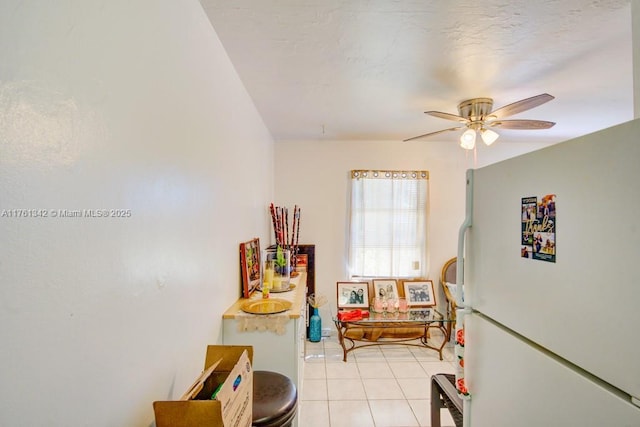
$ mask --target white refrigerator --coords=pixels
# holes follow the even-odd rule
[[[465,316],[464,377],[471,396],[464,406],[465,425],[475,427],[524,426],[640,426],[640,119],[485,167],[467,172],[467,218],[460,232],[458,259],[465,257],[458,270],[458,282],[463,282],[467,311]]]

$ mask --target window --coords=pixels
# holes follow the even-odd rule
[[[428,171],[374,171],[352,170],[351,175],[351,193],[349,235],[349,263],[348,270],[350,277],[426,277],[426,241],[428,201]]]

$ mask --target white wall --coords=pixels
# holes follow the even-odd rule
[[[485,165],[543,147],[539,144],[522,144],[497,143],[490,147],[480,146],[475,159],[473,153],[462,149],[455,143],[426,140],[403,143],[399,141],[319,141],[278,141],[275,145],[275,180],[277,204],[292,207],[297,203],[301,208],[301,220],[300,243],[316,244],[316,290],[330,298],[330,302],[321,311],[324,329],[330,324],[330,309],[336,310],[336,282],[348,279],[346,271],[346,256],[347,210],[349,194],[349,171],[353,169],[425,169],[430,171],[430,218],[428,242],[430,250],[429,263],[429,276],[437,286],[442,265],[450,258],[456,256],[458,230],[464,218],[465,186],[465,169]],[[440,291],[440,302],[444,298]]]
[[[253,237],[268,238],[270,224],[265,208],[273,198],[273,142],[197,1],[146,0],[137,2],[85,0],[54,2],[5,0],[0,5],[0,212],[35,208],[48,213],[47,218],[0,217],[0,426],[147,426],[153,423],[152,401],[178,397],[201,370],[207,344],[220,342],[221,314],[239,295],[238,243]],[[130,209],[129,218],[53,218],[58,209]]]

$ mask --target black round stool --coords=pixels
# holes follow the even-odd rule
[[[252,427],[290,427],[296,414],[297,406],[297,390],[291,379],[279,373],[268,371],[254,371],[253,376],[253,404]]]

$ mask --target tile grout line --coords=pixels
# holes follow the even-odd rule
[[[390,365],[397,362],[404,363],[410,362],[417,363],[422,372],[427,375],[427,383],[430,372],[423,363],[436,362],[442,362],[452,365],[452,362],[448,356],[441,361],[425,359],[420,352],[416,353],[410,347],[407,355],[401,354],[399,358],[394,359],[394,355],[384,351],[381,346],[379,356],[373,354],[370,359],[366,357],[362,360],[356,356],[355,352],[351,354],[353,358],[353,363],[357,371],[357,377],[363,389],[367,407],[369,410],[369,415],[374,427],[378,426],[377,425],[372,406],[371,400],[377,400],[370,398],[365,387],[365,379],[360,369],[363,364],[370,363],[384,363],[401,392],[402,399],[380,399],[383,400],[394,400],[401,401],[408,405],[414,420],[418,426],[422,426],[419,416],[414,408],[410,403],[405,390],[404,390],[396,373]],[[323,402],[328,418],[328,427],[331,427],[331,401],[329,397],[329,367],[328,363],[338,363],[338,359],[334,357],[337,350],[333,344],[331,337],[323,338],[321,346],[308,353],[305,346],[305,356],[317,356],[322,358],[322,368],[319,369],[324,372],[324,383],[326,391],[326,400],[320,400],[315,402]],[[429,399],[418,398],[413,400],[424,400],[428,403]],[[307,362],[305,357],[305,363],[312,364],[318,364],[313,362]]]
[[[391,367],[389,367],[391,370],[396,380],[396,382],[402,393],[405,398],[406,403],[409,407],[417,425],[419,426],[421,425],[418,417],[410,403],[408,398],[398,379],[396,374]],[[420,367],[426,373],[423,366],[421,365],[413,352],[409,351],[409,352],[414,360]],[[387,363],[389,363],[388,360]],[[386,355],[385,358],[386,360]]]

